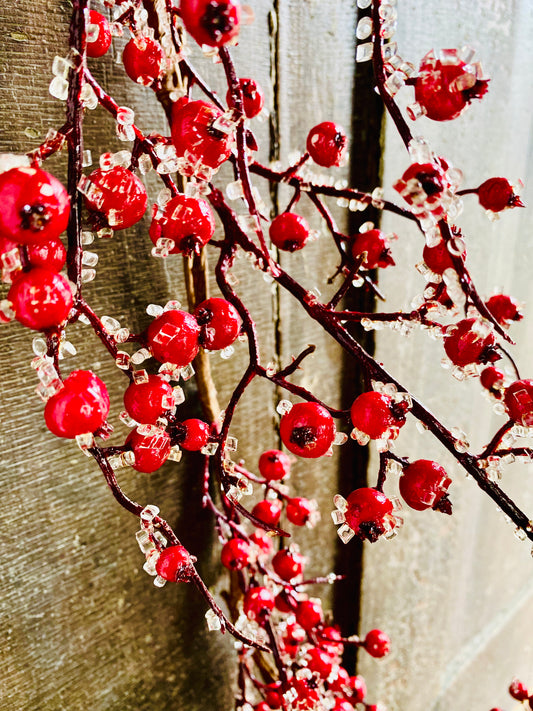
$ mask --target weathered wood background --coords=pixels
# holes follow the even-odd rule
[[[203,602],[186,586],[155,589],[144,572],[135,539],[136,521],[116,506],[94,464],[72,444],[53,438],[44,427],[34,372],[30,368],[32,334],[14,323],[0,330],[0,408],[2,564],[0,570],[1,698],[7,709],[55,711],[230,710],[234,662],[231,638],[206,633]],[[464,709],[484,711],[497,703],[509,708],[504,689],[515,672],[533,678],[531,647],[533,620],[527,614],[532,579],[528,545],[520,543],[471,481],[454,471],[454,518],[411,515],[399,539],[363,548],[362,629],[382,625],[394,636],[394,652],[383,662],[361,659],[372,698],[386,701],[390,711]],[[493,80],[488,98],[456,123],[435,127],[421,121],[419,132],[429,134],[436,148],[464,170],[470,186],[492,174],[527,177],[530,145],[531,74],[528,70],[527,40],[533,30],[533,11],[528,1],[422,2],[403,0],[399,5],[401,54],[415,63],[432,45],[478,44]],[[235,55],[240,75],[254,75],[265,89],[274,131],[267,122],[256,125],[263,160],[286,159],[291,151],[302,150],[308,128],[327,118],[368,130],[359,120],[369,100],[362,90],[353,99],[355,3],[348,0],[254,2],[255,24],[245,28]],[[28,151],[63,121],[63,106],[47,94],[52,57],[65,54],[69,2],[13,0],[0,6],[0,151]],[[134,331],[146,326],[145,306],[175,298],[186,301],[178,258],[161,262],[150,257],[146,217],[142,224],[94,247],[100,257],[97,280],[86,287],[86,295],[99,313],[114,316]],[[345,403],[353,372],[341,373],[341,354],[307,324],[287,297],[273,289],[244,262],[238,267],[239,286],[262,333],[262,357],[285,363],[311,341],[320,351],[302,374],[301,381],[333,404]],[[379,332],[378,356],[449,424],[463,426],[476,448],[497,425],[480,414],[491,410],[475,386],[457,386],[436,366],[441,356],[432,343]],[[224,589],[210,518],[201,512],[198,461],[192,456],[149,477],[126,470],[119,478],[126,491],[142,503],[157,503],[189,549],[200,557],[202,575],[216,590]],[[496,282],[524,301],[530,299],[527,212],[515,212],[493,225],[470,203],[463,218],[473,272],[486,294]],[[318,498],[324,518],[317,530],[296,536],[310,558],[309,573],[327,572],[336,564],[336,541],[329,517],[339,455],[328,461],[296,463],[291,481],[292,490]],[[275,406],[282,394],[261,383],[246,395],[233,433],[240,438],[239,453],[253,467],[261,450],[276,445]],[[133,107],[141,129],[165,131],[164,118],[149,90],[134,86],[111,56],[92,62],[95,73],[121,104]],[[126,434],[118,421],[124,378],[83,326],[71,331],[79,355],[64,366],[93,368],[110,387],[117,443]],[[423,288],[421,276],[405,277],[405,269],[421,259],[419,238],[387,222],[401,236],[394,253],[400,267],[380,278],[392,305],[407,307],[410,296]],[[336,264],[323,239],[284,261],[309,286],[321,286]],[[86,117],[86,144],[96,160],[102,150],[120,150],[112,121],[99,108]],[[229,363],[213,357],[222,407],[237,380],[246,352],[242,343]],[[408,162],[390,130],[386,131],[384,184],[390,185]],[[401,452],[447,460],[412,428],[401,440]],[[530,473],[520,465],[504,482],[532,510],[533,497],[521,493],[521,483]],[[518,357],[527,375],[528,324],[513,330],[522,344]],[[356,621],[358,594],[344,601],[344,616]],[[50,171],[64,178],[64,158],[50,160]],[[188,391],[187,412],[197,409],[193,390]],[[220,67],[205,69],[216,85]],[[266,202],[271,198],[266,185],[257,183]],[[147,182],[153,199],[158,189],[152,179]],[[366,161],[359,153],[351,161]]]

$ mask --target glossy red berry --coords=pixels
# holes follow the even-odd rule
[[[427,267],[435,274],[442,275],[446,269],[454,269],[452,258],[447,246],[446,242],[443,240],[436,245],[432,247],[425,246],[423,250],[423,260]],[[466,257],[466,249],[461,255],[464,261]]]
[[[395,523],[393,515],[393,503],[381,492],[371,487],[363,487],[352,492],[347,499],[347,508],[345,512],[345,522],[361,540],[367,540],[374,542],[387,531],[395,527]]]
[[[533,426],[533,380],[526,379],[514,382],[505,389],[504,394],[504,401],[509,417],[516,423],[528,427]]]
[[[505,326],[509,326],[512,321],[520,321],[523,317],[520,303],[512,297],[504,294],[497,294],[492,296],[487,300],[486,305],[488,309],[500,325]]]
[[[87,42],[86,49],[87,57],[96,58],[103,56],[109,49],[111,45],[112,39],[111,29],[108,21],[106,17],[97,11],[91,10],[89,13],[89,25],[97,26],[98,30]]]
[[[399,484],[400,493],[405,502],[413,509],[420,511],[430,508],[446,513],[451,514],[451,503],[447,496],[447,491],[451,481],[444,468],[436,462],[429,460],[416,460],[404,468]]]
[[[220,47],[237,38],[239,30],[240,18],[240,0],[180,0],[180,15],[186,29],[200,46],[205,45],[212,47]]]
[[[166,379],[158,375],[149,375],[147,382],[137,383],[133,382],[129,385],[124,394],[124,405],[127,412],[136,422],[144,424],[156,424],[157,420],[167,411],[172,408],[173,393],[172,388]]]
[[[353,698],[354,703],[359,703],[363,701],[366,696],[367,692],[366,684],[364,678],[361,676],[351,676],[350,679],[350,685],[353,691],[352,700]]]
[[[444,349],[448,357],[455,365],[463,367],[472,363],[482,363],[495,360],[500,358],[494,348],[495,338],[492,331],[487,332],[483,326],[479,326],[475,318],[462,320],[446,329],[444,337]]]
[[[515,678],[511,683],[509,687],[509,693],[511,697],[519,701],[524,701],[528,699],[529,695],[528,689],[520,680]]]
[[[341,657],[344,647],[340,631],[337,626],[328,625],[330,626],[325,626],[316,632],[316,638],[321,649],[325,651],[330,657],[336,660]]]
[[[272,554],[273,548],[273,544],[272,539],[267,533],[260,529],[256,529],[249,537],[250,541],[256,546],[261,556],[268,556]]]
[[[288,591],[283,589],[275,596],[275,606],[277,610],[285,614],[291,613],[294,609],[297,603],[293,595]]]
[[[332,691],[337,694],[348,695],[350,694],[350,676],[344,667],[338,666],[336,669],[336,675],[334,679],[328,681],[328,689]]]
[[[332,711],[354,711],[354,706],[350,702],[345,699],[337,698],[335,700],[335,704],[332,708]]]
[[[200,451],[208,442],[210,431],[209,425],[200,419],[192,418],[186,420],[181,423],[185,429],[185,433],[183,438],[180,442],[180,446],[187,451]]]
[[[312,128],[308,135],[306,144],[307,150],[314,162],[321,166],[326,167],[340,166],[345,158],[347,147],[347,138],[343,128],[337,124],[330,122],[324,122]]]
[[[281,682],[272,682],[264,689],[265,693],[265,700],[268,705],[271,709],[276,709],[281,708],[283,701],[282,693]]]
[[[257,116],[262,110],[264,103],[264,95],[262,89],[254,79],[248,78],[241,78],[239,81],[243,99],[243,109],[247,118],[251,119]],[[226,99],[229,105],[232,103],[231,95],[231,91],[228,91]]]
[[[270,239],[275,246],[282,250],[292,252],[302,249],[309,238],[309,226],[305,218],[295,213],[290,212],[286,212],[277,216],[272,222],[269,229]]]
[[[268,481],[279,481],[289,476],[290,474],[291,462],[289,456],[278,450],[270,450],[261,454],[258,465],[259,471],[261,476]]]
[[[316,503],[302,497],[296,497],[288,500],[286,507],[286,515],[288,520],[295,525],[300,526],[304,526],[317,514]]]
[[[481,385],[494,395],[499,398],[501,397],[505,379],[505,373],[501,370],[493,366],[488,366],[480,373],[480,379]]]
[[[298,623],[304,630],[309,631],[318,626],[323,621],[323,613],[321,604],[319,600],[305,600],[298,603],[295,613],[296,620]]]
[[[296,552],[292,552],[288,549],[282,549],[276,553],[272,560],[272,566],[277,575],[283,580],[289,582],[302,574],[304,566],[305,557]]]
[[[70,209],[70,199],[64,186],[52,175],[38,168],[23,167],[11,169],[0,174],[0,236],[21,244],[31,244],[56,239],[67,227]]]
[[[116,166],[108,170],[97,169],[88,176],[89,181],[97,188],[89,196],[85,196],[85,202],[88,209],[95,212],[104,218],[107,224],[114,230],[125,229],[139,222],[145,213],[147,205],[147,195],[145,187],[139,178],[132,172],[121,166]]]
[[[390,650],[390,639],[384,632],[378,629],[375,629],[368,632],[364,641],[364,648],[370,655],[376,658],[380,658],[386,656]]]
[[[405,403],[395,403],[389,395],[373,391],[363,393],[356,398],[351,408],[351,419],[354,427],[372,439],[380,439],[386,437],[393,438],[399,428],[405,424]]]
[[[129,40],[124,49],[122,58],[125,70],[128,76],[135,82],[145,86],[150,86],[162,73],[164,65],[164,55],[160,44],[156,41],[148,37],[136,37]]]
[[[411,181],[416,185],[416,180],[425,194],[427,204],[438,203],[444,190],[451,187],[445,170],[440,163],[434,162],[431,163],[413,163],[404,173],[398,187],[405,185],[409,185]],[[409,204],[413,204],[415,200],[419,201],[419,196],[417,192],[413,194],[400,191],[404,198]]]
[[[297,698],[293,702],[293,708],[303,711],[311,711],[316,708],[320,698],[320,693],[317,687],[316,680],[303,678],[292,678],[288,683],[288,688],[297,694]]]
[[[488,88],[488,82],[477,78],[474,68],[468,65],[457,56],[452,57],[451,53],[455,50],[444,50],[448,56],[446,61],[436,59],[432,52],[425,56],[420,66],[419,75],[416,79],[415,86],[415,99],[423,108],[428,118],[438,121],[448,121],[458,117],[472,100],[482,98]]]
[[[275,605],[273,592],[264,587],[255,587],[248,590],[244,597],[243,604],[243,611],[248,618],[255,621],[259,624],[264,624],[267,620]]]
[[[149,232],[150,238],[155,245],[160,238],[173,240],[175,246],[170,250],[171,254],[185,254],[198,253],[201,249],[213,236],[215,228],[215,221],[211,207],[205,200],[180,194],[169,200],[161,212],[157,211],[153,218]]]
[[[352,254],[355,259],[359,258],[361,255],[365,255],[361,265],[365,269],[369,269],[383,268],[395,264],[394,260],[391,255],[385,233],[377,229],[373,229],[368,231],[360,233],[356,236],[352,244]]]
[[[110,405],[107,389],[104,383],[92,371],[78,370],[71,373],[64,381],[63,386],[57,393],[50,397],[45,406],[44,415],[46,425],[51,432],[57,436],[67,438],[74,438],[79,435],[98,430],[103,424],[108,414]]]
[[[502,211],[508,208],[524,206],[519,197],[514,192],[513,187],[506,178],[498,177],[489,179],[480,185],[477,191],[479,201],[481,206],[486,210],[497,213]]]
[[[62,243],[59,239],[51,239],[45,242],[30,244],[26,247],[27,251],[28,261],[32,267],[41,267],[59,273],[64,266],[66,261],[66,251]]]
[[[227,133],[215,127],[214,123],[224,115],[214,104],[202,100],[190,101],[184,97],[176,102],[173,107],[171,133],[177,156],[183,160],[179,170],[184,176],[201,175],[204,169],[215,170],[230,156],[234,143],[233,133]]]
[[[194,573],[194,559],[184,547],[180,545],[174,545],[163,549],[160,554],[155,567],[158,575],[168,581],[173,582],[188,582]]]
[[[222,298],[213,297],[202,302],[195,308],[194,315],[201,328],[199,339],[200,344],[207,350],[220,350],[231,346],[240,334],[242,323],[241,317],[235,307],[228,301]]]
[[[254,711],[271,711],[271,707],[264,701],[262,701],[253,707]]]
[[[323,680],[327,679],[333,670],[334,662],[331,657],[331,656],[321,649],[317,647],[313,647],[307,651],[306,655],[307,667],[311,672],[316,672]]]
[[[200,328],[194,316],[186,312],[176,309],[172,309],[165,312],[155,319],[148,327],[146,334],[148,344],[154,357],[162,363],[169,362],[179,367],[183,367],[189,364],[197,354],[199,349],[198,339],[200,332]]]
[[[12,304],[16,319],[23,325],[34,330],[44,330],[58,326],[67,318],[73,303],[73,296],[69,283],[62,275],[48,269],[34,268],[27,272],[18,272],[8,293],[8,299]]]
[[[290,411],[282,416],[280,424],[280,435],[284,445],[293,453],[304,458],[316,458],[326,454],[329,450],[335,437],[335,426],[331,416],[324,406],[312,402],[294,404]]]
[[[283,506],[281,500],[277,499],[266,499],[258,502],[252,509],[252,515],[254,516],[264,523],[275,527],[278,524]]]
[[[250,545],[245,540],[238,538],[233,538],[226,542],[221,551],[221,561],[224,566],[230,570],[240,570],[247,566],[250,561]]]
[[[169,435],[163,430],[155,429],[155,433],[143,434],[141,426],[141,432],[137,429],[132,430],[126,439],[126,445],[130,447],[135,456],[135,462],[132,466],[135,470],[145,473],[152,473],[161,467],[169,457],[171,444]]]

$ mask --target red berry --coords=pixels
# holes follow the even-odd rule
[[[425,246],[423,250],[423,258],[426,265],[434,274],[442,275],[446,269],[454,269],[453,261],[446,242],[443,240],[436,245],[432,247]],[[466,257],[466,249],[461,255],[464,261]]]
[[[207,350],[220,350],[228,347],[235,342],[241,330],[242,320],[236,308],[227,300],[214,297],[201,302],[194,311],[194,315],[201,328],[199,339],[201,345]]]
[[[271,591],[264,587],[255,587],[248,590],[244,597],[243,604],[243,609],[245,614],[249,619],[254,620],[259,624],[263,624],[268,618],[274,607],[274,596]]]
[[[281,647],[283,652],[284,652],[293,658],[297,655],[301,644],[306,640],[306,631],[296,623],[287,624],[287,625],[281,638]],[[283,612],[292,612],[292,608],[284,610],[277,606],[277,609]],[[278,708],[281,704],[280,700],[277,706],[271,706],[274,708]],[[277,703],[276,699],[273,703]]]
[[[524,379],[514,382],[505,389],[504,394],[504,401],[509,417],[516,423],[528,427],[533,426],[533,380]]]
[[[336,670],[336,677],[332,681],[328,681],[328,689],[335,693],[342,694],[348,696],[350,693],[350,676],[344,667],[338,666]]]
[[[312,402],[294,404],[290,411],[284,414],[280,423],[280,435],[284,445],[293,453],[304,458],[317,458],[327,453],[331,446],[335,437],[335,426],[331,416],[324,406]]]
[[[70,209],[70,201],[67,191],[54,176],[40,169],[23,167],[11,169],[0,174],[0,235],[19,244],[28,244],[42,242],[57,238],[67,227]]]
[[[164,65],[164,56],[162,48],[158,42],[148,37],[136,37],[129,40],[124,49],[123,54],[123,62],[125,70],[128,76],[135,82],[145,86],[150,86],[162,73]]]
[[[264,523],[275,527],[278,523],[280,518],[283,505],[279,499],[270,500],[266,499],[257,503],[252,510],[252,515],[254,516]]]
[[[393,504],[383,493],[373,488],[363,487],[352,492],[347,499],[347,509],[345,513],[345,519],[347,524],[361,540],[367,540],[374,542],[389,529],[394,527],[395,523],[392,515]]]
[[[283,702],[282,692],[281,687],[281,682],[273,682],[265,687],[265,700],[268,705],[271,709],[277,709],[281,707]]]
[[[488,366],[480,373],[480,379],[481,385],[494,395],[499,398],[502,396],[502,391],[505,379],[505,375],[503,371],[493,366]]]
[[[492,296],[487,300],[486,305],[488,309],[500,325],[505,326],[509,326],[511,321],[518,321],[522,319],[521,306],[517,300],[510,296],[503,294],[497,294]]]
[[[201,176],[206,168],[210,171],[217,170],[222,163],[230,156],[234,142],[233,133],[226,133],[212,125],[223,116],[222,111],[212,104],[203,100],[190,101],[184,97],[174,104],[171,129],[172,138],[178,158],[184,159],[180,168],[180,173],[186,176],[191,176],[197,174]]]
[[[331,657],[335,659],[339,657],[343,651],[344,645],[342,641],[342,637],[338,628],[330,625],[323,628],[316,633],[316,637],[320,647],[322,649]]]
[[[221,552],[221,561],[224,566],[230,570],[240,570],[247,566],[250,560],[250,546],[244,539],[234,538],[225,543]]]
[[[263,556],[268,556],[272,553],[273,547],[272,538],[265,532],[260,529],[256,529],[249,537],[250,541],[259,549],[259,554]]]
[[[334,663],[331,657],[324,651],[317,647],[313,647],[306,652],[307,667],[310,671],[318,674],[323,679],[327,679],[332,671]]]
[[[370,655],[376,658],[380,658],[386,656],[390,650],[390,639],[384,632],[378,629],[375,629],[368,632],[364,641],[364,648]]]
[[[239,81],[243,97],[243,109],[247,118],[251,119],[257,116],[262,110],[264,103],[264,95],[261,88],[255,80],[250,78],[241,78]],[[228,104],[232,104],[231,91],[228,91],[226,99]]]
[[[363,393],[356,398],[351,408],[351,419],[354,427],[372,439],[380,439],[386,436],[391,437],[405,424],[405,409],[403,403],[395,403],[389,395],[373,391]]]
[[[111,29],[108,20],[99,12],[92,10],[89,13],[89,24],[94,25],[98,27],[98,32],[96,37],[89,41],[87,41],[86,51],[88,57],[95,58],[103,56],[107,52],[111,45],[112,39]]]
[[[72,439],[79,435],[98,430],[103,424],[108,414],[110,405],[107,389],[104,383],[91,371],[79,370],[71,373],[65,380],[62,387],[57,393],[50,397],[45,406],[44,415],[46,425],[51,432],[57,436]]]
[[[455,365],[463,367],[471,363],[482,363],[500,358],[493,348],[495,338],[492,331],[485,333],[483,326],[480,330],[476,318],[460,320],[457,324],[447,327],[444,337],[444,349],[448,357]]]
[[[254,711],[271,711],[271,708],[266,702],[262,701],[253,707]]]
[[[417,181],[425,195],[425,199],[428,204],[434,203],[438,205],[442,192],[451,186],[445,171],[441,163],[434,162],[430,163],[413,163],[404,173],[401,180],[395,187],[410,205],[419,200],[418,191],[413,194],[409,192],[405,193],[403,188],[407,185],[409,187],[412,181],[414,187]]]
[[[152,473],[161,467],[169,457],[171,444],[169,435],[163,430],[155,428],[156,432],[149,434],[142,434],[143,427],[132,430],[126,439],[126,443],[131,449],[135,456],[135,462],[132,466],[135,470],[145,473]]]
[[[296,552],[292,552],[287,549],[282,549],[276,553],[272,560],[272,566],[277,575],[283,580],[289,582],[301,575],[304,567],[304,556]]]
[[[265,452],[260,456],[258,465],[261,476],[268,481],[279,481],[289,476],[291,464],[290,458],[284,453],[278,450],[270,450]]]
[[[346,154],[347,144],[347,138],[343,128],[337,124],[330,122],[324,122],[311,129],[308,135],[306,144],[307,150],[314,162],[321,166],[326,167],[340,166]]]
[[[199,347],[198,339],[200,332],[200,328],[194,316],[181,310],[173,309],[164,312],[149,325],[146,333],[148,344],[154,357],[162,363],[168,362],[180,367],[188,365],[198,353]]]
[[[363,701],[366,695],[367,691],[365,680],[362,676],[351,676],[350,679],[350,685],[353,691],[352,698],[355,704]]]
[[[418,76],[415,83],[415,100],[425,109],[425,113],[431,120],[442,121],[451,120],[459,116],[473,98],[480,98],[486,93],[488,86],[488,81],[477,79],[474,69],[468,65],[457,56],[453,60],[449,55],[445,63],[435,57],[431,51],[422,61]],[[450,55],[451,50],[443,50]]]
[[[523,701],[528,699],[529,693],[525,685],[519,680],[515,678],[511,683],[509,687],[509,694],[515,699],[519,701]]]
[[[124,402],[125,408],[128,413],[136,422],[146,424],[156,424],[157,420],[167,411],[173,407],[171,403],[173,393],[172,388],[168,382],[162,377],[158,375],[148,375],[148,382],[138,383],[132,382],[124,393]]]
[[[354,706],[349,702],[345,699],[337,698],[335,700],[335,704],[332,708],[332,711],[354,711]]]
[[[180,194],[170,199],[164,207],[161,214],[156,213],[152,221],[149,232],[150,238],[155,245],[160,238],[173,240],[175,246],[170,250],[171,254],[183,253],[187,255],[193,252],[198,253],[203,246],[208,243],[213,236],[215,228],[215,222],[212,210],[206,200]]]
[[[295,525],[302,526],[309,522],[312,516],[317,514],[316,503],[302,497],[296,497],[288,500],[286,507],[286,515],[288,520]]]
[[[322,622],[323,618],[322,606],[319,600],[305,600],[298,603],[295,613],[295,616],[298,623],[304,630],[309,631],[316,627]]]
[[[66,251],[62,243],[59,239],[51,239],[45,242],[27,245],[27,249],[28,261],[32,267],[41,267],[59,273],[65,264],[66,258]]]
[[[494,212],[500,212],[508,208],[517,207],[522,207],[523,204],[518,196],[514,192],[513,187],[506,178],[498,177],[489,179],[480,185],[477,191],[479,202],[484,209]]]
[[[275,246],[282,250],[292,252],[302,249],[305,245],[309,237],[309,226],[305,218],[295,213],[289,212],[285,212],[275,218],[272,222],[269,229],[270,239]]]
[[[34,268],[27,272],[17,274],[8,294],[8,300],[12,302],[15,318],[23,325],[34,330],[44,330],[58,326],[67,318],[73,303],[73,296],[69,283],[62,275],[48,269]]]
[[[293,703],[293,708],[303,711],[310,711],[317,708],[320,696],[320,692],[316,687],[316,680],[301,678],[303,679],[293,678],[288,684],[288,688],[297,693],[297,698]]]
[[[125,167],[116,166],[108,170],[97,169],[88,176],[89,181],[97,188],[89,197],[85,195],[85,202],[88,209],[104,217],[108,225],[114,230],[125,229],[139,222],[146,211],[147,203],[147,195],[145,187],[139,178]]]
[[[399,487],[402,498],[411,508],[420,511],[430,508],[451,514],[451,504],[447,497],[447,491],[451,482],[444,468],[436,462],[429,460],[417,460],[408,465],[404,470],[399,482]]]
[[[207,444],[210,432],[210,426],[205,422],[195,418],[185,420],[181,423],[185,428],[185,433],[184,437],[180,442],[180,446],[187,451],[199,451]]]
[[[359,233],[355,238],[352,244],[352,253],[355,259],[366,253],[361,265],[365,269],[369,269],[384,268],[395,263],[391,255],[385,233],[377,229],[373,229],[366,232]]]
[[[240,0],[180,0],[180,15],[186,29],[200,46],[205,45],[213,47],[220,47],[226,44],[238,36],[240,19]]]
[[[296,601],[292,594],[286,590],[282,590],[275,596],[275,606],[277,610],[285,614],[288,614],[292,612],[296,605]]]
[[[159,576],[170,582],[188,582],[194,573],[194,566],[193,568],[194,559],[182,545],[173,545],[162,550],[156,563],[156,571]]]

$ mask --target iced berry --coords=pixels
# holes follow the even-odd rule
[[[354,711],[354,706],[350,702],[345,699],[340,698],[336,698],[334,706],[332,707],[332,711]]]
[[[172,309],[165,312],[155,319],[148,327],[146,333],[148,344],[154,357],[162,363],[169,362],[179,367],[183,367],[189,364],[197,354],[199,349],[198,339],[200,332],[200,328],[194,316],[186,312],[176,309]]]
[[[326,454],[329,450],[335,437],[335,426],[331,416],[324,406],[312,402],[294,404],[290,411],[284,414],[280,423],[280,436],[285,446],[293,453],[304,458],[316,458]]]
[[[259,502],[252,508],[252,515],[254,516],[264,523],[271,526],[276,526],[278,523],[281,515],[282,507],[282,502],[278,499],[265,499]]]
[[[283,652],[293,658],[297,655],[301,645],[306,639],[306,631],[296,623],[288,623],[285,628],[280,643]],[[272,699],[271,708],[280,708],[281,704],[281,696],[280,699]],[[288,607],[285,609],[281,609],[276,603],[276,607],[279,611],[287,613],[292,612],[292,607]],[[276,601],[280,596],[278,594]]]
[[[167,202],[161,212],[157,210],[150,227],[149,234],[154,245],[161,238],[173,240],[175,246],[170,250],[171,254],[185,254],[198,253],[201,249],[213,236],[215,228],[215,221],[211,207],[206,201],[200,198],[190,197],[182,194],[178,194]]]
[[[344,646],[339,628],[336,626],[328,625],[317,631],[316,638],[320,645],[320,646],[332,659],[339,659],[343,652]]]
[[[448,357],[455,365],[463,367],[472,363],[483,363],[496,360],[499,356],[494,349],[495,338],[492,330],[486,331],[483,325],[479,325],[475,318],[461,320],[457,324],[447,327],[444,337],[444,349]]]
[[[183,546],[179,545],[174,545],[163,549],[160,554],[155,567],[158,575],[168,581],[173,582],[188,582],[194,573],[194,562],[195,560]]]
[[[209,425],[200,419],[192,418],[186,420],[181,423],[185,431],[183,438],[180,442],[180,446],[187,451],[199,451],[207,444],[210,431]]]
[[[34,330],[44,330],[58,326],[67,318],[73,303],[73,296],[69,283],[62,275],[48,269],[34,268],[27,272],[18,272],[8,293],[8,299],[12,304],[16,319],[23,325]]]
[[[514,382],[505,389],[504,394],[504,401],[509,417],[516,423],[528,427],[533,426],[533,380],[526,379]]]
[[[448,498],[447,491],[451,482],[444,468],[436,462],[429,460],[416,460],[404,468],[399,484],[400,493],[405,502],[412,508],[419,511],[431,508],[451,515],[451,503]]]
[[[38,168],[21,167],[8,170],[0,174],[0,236],[14,241],[19,244],[31,244],[57,238],[67,227],[70,209],[70,201],[66,189],[54,176]]]
[[[91,38],[87,42],[86,49],[87,57],[96,58],[103,56],[109,49],[111,45],[112,39],[111,29],[108,21],[106,17],[97,11],[91,10],[89,13],[89,25],[93,25]],[[98,28],[97,32],[94,31],[94,27]]]
[[[275,606],[277,610],[285,614],[291,613],[297,604],[295,599],[292,593],[288,590],[283,589],[276,595],[275,602]]]
[[[375,629],[368,632],[364,641],[364,648],[370,655],[376,658],[380,658],[386,656],[390,650],[390,639],[384,632],[378,629]]]
[[[250,545],[245,540],[238,538],[233,538],[226,542],[221,551],[221,561],[224,566],[230,570],[240,570],[247,566],[250,561]]]
[[[264,701],[261,701],[253,707],[253,711],[271,711],[271,707]]]
[[[334,662],[330,655],[323,650],[317,647],[313,647],[307,651],[305,656],[307,663],[307,667],[310,671],[318,674],[323,680],[327,679],[333,670]]]
[[[207,350],[220,350],[228,347],[235,342],[241,330],[242,320],[235,307],[228,301],[222,298],[213,297],[202,302],[195,308],[194,315],[201,328],[199,339],[200,344]]]
[[[135,456],[135,462],[132,466],[135,470],[145,473],[152,473],[161,467],[169,457],[171,444],[169,435],[163,430],[158,429],[154,427],[155,431],[149,434],[143,434],[143,427],[132,430],[126,439],[126,443],[131,449]]]
[[[67,438],[74,438],[78,435],[96,431],[102,426],[108,414],[110,405],[107,389],[104,383],[91,371],[80,370],[72,372],[64,381],[62,388],[55,394],[50,397],[45,406],[44,415],[46,425],[51,432],[57,436]]]
[[[480,185],[477,191],[479,201],[481,206],[485,209],[495,213],[500,212],[508,208],[524,206],[519,197],[514,192],[513,187],[506,178],[498,177],[489,179]]]
[[[288,690],[296,694],[297,696],[292,705],[294,709],[310,711],[317,708],[320,698],[320,693],[317,687],[316,680],[312,678],[292,678],[287,684]]]
[[[367,692],[365,680],[362,676],[351,676],[350,679],[350,685],[353,691],[352,699],[354,703],[358,703],[363,701],[365,697]]]
[[[380,439],[385,437],[392,438],[405,423],[405,403],[395,403],[389,395],[373,391],[363,393],[356,398],[351,408],[351,419],[354,427],[372,439]]]
[[[106,223],[114,230],[125,229],[139,222],[145,213],[147,205],[147,194],[144,185],[136,175],[122,166],[116,166],[108,170],[97,169],[88,176],[89,181],[97,187],[84,197],[87,208],[105,219]]]
[[[509,693],[511,697],[519,701],[524,701],[528,699],[529,693],[527,687],[519,679],[515,678],[511,683],[509,687]]]
[[[286,549],[282,549],[276,553],[272,560],[272,566],[277,575],[283,580],[289,582],[301,574],[304,566],[304,557],[297,552]]]
[[[444,190],[451,187],[447,176],[445,170],[440,163],[433,162],[431,163],[413,163],[404,173],[401,180],[394,186],[402,195],[408,204],[418,204],[421,198],[420,191],[423,191],[425,202],[430,206],[437,206]]]
[[[330,122],[324,122],[312,128],[308,135],[306,144],[307,150],[314,162],[321,166],[326,167],[340,166],[345,158],[347,146],[347,138],[343,128],[337,124]]]
[[[259,624],[264,624],[267,620],[275,606],[273,593],[265,587],[255,587],[248,590],[244,597],[243,604],[243,609],[246,616],[250,619],[255,621]]]
[[[237,38],[239,30],[240,18],[240,0],[180,0],[180,15],[186,29],[200,46],[205,45],[212,47],[220,47]]]
[[[167,411],[172,408],[173,393],[172,388],[166,379],[160,376],[152,374],[148,376],[148,381],[138,383],[132,382],[126,390],[124,394],[124,402],[125,408],[128,413],[136,422],[146,424],[156,424],[157,420]]]
[[[302,497],[296,497],[288,500],[286,507],[286,515],[288,520],[295,525],[300,526],[305,526],[308,522],[312,524],[314,518],[318,515],[316,504],[317,503]]]
[[[492,296],[487,300],[486,305],[488,309],[500,325],[505,326],[509,326],[512,321],[520,321],[523,317],[520,303],[512,297],[504,294],[497,294]]]
[[[446,242],[442,239],[439,243],[432,247],[425,246],[423,250],[423,257],[425,265],[435,274],[442,275],[446,269],[454,269],[453,261]],[[466,249],[461,255],[464,261],[466,255]]]
[[[320,601],[315,599],[311,599],[309,600],[304,600],[298,603],[295,613],[296,620],[301,627],[307,631],[309,631],[318,626],[323,621],[323,613]]]
[[[454,50],[443,50],[447,55],[447,60],[436,59],[433,52],[428,53],[421,62],[419,73],[415,83],[415,99],[423,108],[425,115],[432,120],[445,121],[454,119],[460,115],[472,100],[482,98],[488,89],[488,81],[479,79],[475,67],[462,61],[457,54],[453,57]]]
[[[350,678],[349,674],[344,667],[338,666],[336,670],[336,676],[328,681],[328,689],[332,691],[337,694],[348,695],[350,688]]]
[[[265,556],[269,556],[272,552],[273,548],[273,544],[272,539],[267,533],[260,529],[256,529],[249,537],[250,541],[256,546],[258,550],[260,555]]]
[[[246,117],[250,119],[256,117],[262,110],[264,103],[264,95],[262,89],[254,79],[248,78],[241,78],[239,81],[243,99],[243,109]],[[227,100],[228,104],[231,104],[231,91],[227,91]]]
[[[347,508],[345,512],[345,522],[361,540],[368,540],[373,543],[383,534],[394,527],[395,523],[393,515],[393,503],[381,492],[371,487],[363,487],[352,492],[347,499]]]
[[[52,271],[59,272],[64,267],[66,259],[66,251],[60,239],[54,238],[41,243],[34,243],[27,245],[26,249],[29,263],[33,267],[41,267]]]
[[[365,269],[369,269],[383,268],[395,264],[394,260],[391,255],[385,233],[377,229],[373,229],[368,231],[360,233],[356,236],[352,244],[352,254],[356,259],[361,255],[365,255],[361,265]]]
[[[179,169],[184,176],[191,176],[195,174],[202,174],[203,169],[216,170],[230,156],[234,143],[233,135],[213,126],[224,113],[213,104],[202,100],[190,101],[184,97],[174,103],[171,128],[172,138],[178,158],[183,159]]]
[[[277,216],[272,222],[269,229],[270,239],[275,246],[282,250],[292,252],[302,249],[309,238],[309,226],[305,218],[295,213],[290,212],[286,212]]]
[[[493,366],[488,366],[480,373],[480,379],[481,385],[496,397],[501,398],[505,379],[505,375],[503,371]]]
[[[279,481],[289,476],[290,472],[291,464],[290,458],[284,453],[278,450],[270,450],[261,454],[258,465],[261,476],[268,481]]]
[[[164,65],[164,55],[160,44],[156,41],[148,37],[136,37],[129,40],[124,49],[123,54],[123,62],[125,70],[128,76],[135,82],[145,86],[150,86],[162,73]]]

